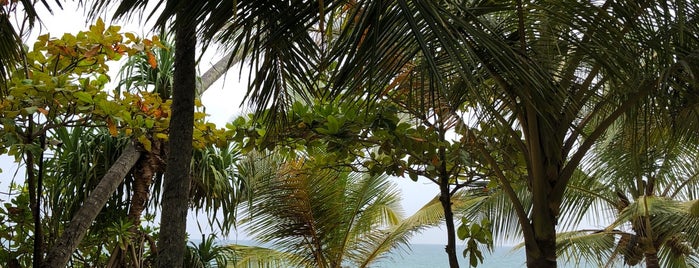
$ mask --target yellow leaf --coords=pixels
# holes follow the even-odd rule
[[[168,135],[164,133],[157,133],[156,132],[155,137],[159,139],[166,140],[168,139]]]
[[[101,35],[104,32],[105,28],[105,24],[102,18],[98,18],[97,22],[92,26],[90,27],[90,31],[94,33],[95,34]]]
[[[135,34],[130,32],[127,32],[123,34],[125,35],[125,36],[129,41],[134,42],[138,42],[138,40]]]
[[[139,142],[143,145],[144,149],[150,152],[152,147],[151,141],[144,136],[140,136],[138,139]]]
[[[107,118],[107,127],[108,125],[109,133],[113,136],[117,136],[118,134],[118,130],[117,132],[116,124],[110,119],[112,118]]]

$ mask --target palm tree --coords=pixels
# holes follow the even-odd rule
[[[478,122],[497,128],[516,147],[515,157],[524,159],[523,184],[527,190],[523,197],[517,190],[518,180],[507,175],[510,168],[493,155],[484,138],[475,135],[481,126],[474,124],[463,130],[494,174],[494,178],[509,198],[525,243],[528,267],[556,267],[556,225],[561,213],[561,205],[572,176],[585,155],[615,121],[646,97],[659,92],[686,92],[697,85],[694,68],[681,66],[696,64],[697,41],[696,18],[697,4],[684,1],[631,3],[562,1],[508,1],[494,3],[490,1],[360,1],[351,6],[354,23],[345,29],[337,43],[335,55],[342,64],[337,74],[334,93],[340,95],[350,91],[365,92],[368,88],[370,97],[380,97],[385,88],[417,60],[427,64],[427,70],[414,76],[412,81],[424,81],[422,90],[459,99],[479,118]],[[449,89],[443,75],[456,76],[464,82],[462,87]]]
[[[308,55],[316,55],[316,44],[308,35],[307,30],[316,18],[317,10],[323,10],[324,6],[322,1],[315,5],[298,5],[283,1],[267,1],[263,3],[256,1],[187,1],[171,0],[166,2],[156,21],[158,27],[164,28],[169,20],[174,17],[176,51],[173,96],[173,111],[170,129],[180,129],[169,140],[170,151],[167,169],[165,173],[165,187],[163,193],[163,216],[159,242],[164,248],[158,258],[158,267],[181,267],[185,248],[185,231],[187,207],[186,199],[182,198],[189,192],[188,162],[191,158],[191,136],[195,87],[194,69],[195,47],[195,36],[198,30],[202,35],[205,44],[221,33],[223,40],[233,37],[237,40],[232,47],[243,54],[251,53],[253,61],[261,63],[257,71],[258,75],[254,84],[256,88],[264,88],[266,92],[284,92],[286,84],[279,81],[313,81],[307,77],[310,64]],[[123,17],[146,8],[148,1],[122,1],[117,7],[115,17]],[[106,8],[113,1],[94,0],[90,14],[94,17]],[[259,103],[281,103],[252,94],[250,99]],[[159,1],[157,7],[160,7],[163,1]],[[313,85],[309,82],[303,85]]]
[[[293,3],[286,1],[214,1],[198,2],[186,16],[200,23],[200,31],[207,41],[216,35],[236,49],[251,53],[254,78],[247,98],[261,109],[284,110],[286,104],[284,96],[289,89],[315,88],[314,68],[332,61],[341,62],[341,67],[333,81],[333,94],[339,95],[354,90],[362,93],[349,96],[379,96],[408,63],[418,57],[429,65],[423,76],[435,79],[444,74],[459,76],[466,85],[457,91],[472,101],[474,111],[488,124],[499,125],[517,147],[520,156],[525,159],[528,196],[533,200],[530,214],[518,196],[511,181],[485,146],[479,149],[496,174],[497,179],[512,201],[526,243],[528,266],[555,267],[556,220],[560,215],[560,205],[572,175],[590,148],[618,117],[651,93],[672,90],[683,91],[689,85],[678,83],[670,85],[667,81],[693,81],[692,69],[680,66],[694,66],[696,46],[696,4],[684,1],[631,3],[560,1],[525,2],[521,1],[445,1],[433,2],[399,0],[395,1],[328,1]],[[340,9],[349,12],[341,36],[328,45],[333,53],[321,50],[307,31],[316,22],[320,23]],[[181,1],[167,1],[158,21],[163,24],[179,10]],[[136,8],[146,8],[145,2],[123,1],[118,9],[119,14],[128,14]],[[437,93],[446,90],[438,78],[434,83],[424,83],[424,90]],[[96,12],[109,1],[97,1]],[[465,131],[472,141],[480,140],[470,131]],[[328,55],[330,59],[317,56]]]
[[[661,116],[648,117],[643,115],[645,120],[654,120],[649,129],[640,131],[637,124],[627,121],[612,128],[609,136],[596,148],[583,166],[583,170],[571,182],[566,207],[574,216],[589,213],[608,216],[615,219],[607,228],[596,230],[583,230],[566,233],[561,241],[561,251],[566,252],[575,251],[588,253],[583,255],[590,262],[597,262],[601,267],[616,257],[623,257],[625,264],[635,265],[645,260],[645,267],[690,267],[699,265],[699,254],[696,250],[699,240],[698,218],[691,216],[683,205],[698,198],[696,190],[699,185],[699,167],[694,159],[699,152],[695,137],[679,137],[667,126],[659,125],[656,120]],[[599,237],[595,241],[589,237]]]
[[[400,212],[398,188],[384,175],[372,176],[329,168],[315,167],[313,157],[287,159],[276,153],[265,155],[254,153],[240,163],[239,171],[251,188],[253,198],[244,206],[242,224],[258,241],[272,245],[273,249],[238,245],[230,245],[234,252],[231,258],[240,267],[263,267],[282,264],[294,267],[340,267],[347,264],[356,267],[368,267],[394,249],[407,246],[408,240],[412,235],[424,228],[437,225],[445,218],[439,197],[435,198],[412,216],[403,219]],[[471,205],[480,199],[472,196],[455,195],[453,207],[460,208]]]

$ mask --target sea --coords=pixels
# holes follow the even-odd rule
[[[369,266],[371,268],[436,268],[449,267],[448,257],[445,252],[444,245],[434,244],[411,244],[409,248],[396,250],[392,251],[389,255]],[[479,268],[507,268],[526,267],[525,262],[525,253],[523,248],[514,249],[514,247],[508,246],[500,246],[495,248],[493,252],[483,251],[484,261],[477,266]],[[590,268],[595,267],[584,263],[566,263],[559,259],[558,267],[565,268]],[[460,254],[465,249],[461,246],[457,246],[457,251],[460,267],[469,267],[469,260]],[[255,245],[255,242],[238,240],[238,244]],[[223,243],[236,243],[230,240]]]
[[[370,267],[374,268],[436,268],[449,267],[448,257],[445,252],[444,245],[432,244],[411,244],[409,251],[391,253],[388,257],[379,261]],[[494,249],[494,252],[483,252],[484,261],[477,266],[479,268],[503,268],[526,267],[525,260],[526,259],[524,249],[520,249],[514,250],[513,247],[502,246]],[[457,251],[460,267],[469,267],[469,260],[461,254],[463,247],[457,247]],[[563,263],[559,260],[558,267],[567,268],[582,267],[580,268],[594,267],[583,263],[578,264],[574,263]]]

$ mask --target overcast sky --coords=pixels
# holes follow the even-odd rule
[[[238,76],[238,68],[235,68],[203,94],[202,101],[209,116],[208,120],[222,127],[241,112],[239,108],[244,95],[246,81]],[[76,3],[64,3],[64,10],[54,9],[54,15],[50,15],[37,5],[44,24],[40,27],[36,27],[35,31],[24,42],[31,45],[38,35],[50,33],[52,37],[59,37],[67,32],[74,33],[87,29],[85,22],[85,17],[82,11],[76,11]],[[415,212],[438,193],[437,186],[424,179],[417,182],[401,178],[395,178],[403,194],[403,208],[406,216]],[[446,244],[446,233],[444,228],[432,228],[414,237],[411,243]],[[17,168],[15,163],[8,157],[4,156],[0,158],[0,167],[4,171],[0,175],[0,193],[6,192]],[[203,215],[198,218],[190,212],[187,230],[192,238],[199,238],[201,234],[198,226],[202,227],[205,234],[212,233],[210,229],[206,228],[206,220]],[[149,30],[136,23],[126,24],[118,22],[112,23],[106,19],[107,24],[113,24],[122,26],[122,32],[133,32],[140,36],[147,35]],[[205,72],[216,60],[219,56],[211,48],[199,64],[200,72]],[[233,233],[227,238],[245,240],[250,239],[246,235]],[[118,67],[111,67],[113,81],[117,78]],[[2,201],[8,198],[0,197]]]

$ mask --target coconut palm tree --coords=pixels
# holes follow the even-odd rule
[[[345,28],[337,43],[337,60],[341,65],[336,77],[334,94],[340,95],[352,90],[363,92],[370,90],[369,97],[381,97],[386,87],[417,60],[428,65],[427,71],[414,76],[414,81],[424,81],[422,90],[461,99],[480,120],[463,131],[493,171],[493,177],[511,201],[525,245],[528,267],[556,267],[556,227],[567,188],[580,162],[592,147],[615,121],[645,98],[659,92],[690,92],[696,85],[695,68],[691,67],[696,61],[698,39],[696,34],[697,4],[684,1],[648,2],[511,1],[494,2],[490,1],[358,1],[352,7],[353,26]],[[488,147],[487,137],[476,136],[481,127],[478,123],[494,126],[516,147],[515,157],[524,159],[525,170],[522,180],[506,175],[510,167],[503,165]],[[445,79],[440,80],[445,74],[459,77],[464,82],[462,87],[450,90]],[[523,196],[516,190],[520,182],[527,190]]]
[[[603,215],[615,220],[603,229],[587,229],[567,233],[559,240],[562,253],[583,252],[588,262],[606,265],[615,258],[623,258],[626,264],[635,265],[644,260],[646,267],[691,267],[699,265],[699,252],[695,251],[699,243],[699,218],[692,217],[684,205],[699,197],[696,190],[699,186],[699,166],[694,159],[699,153],[695,137],[679,138],[674,131],[655,122],[652,128],[640,130],[637,125],[626,121],[625,125],[620,124],[613,128],[608,138],[593,150],[593,154],[586,160],[582,171],[571,182],[566,207],[574,216],[589,213]],[[644,118],[657,120],[658,116]]]
[[[438,225],[445,216],[439,198],[434,198],[412,216],[403,219],[400,212],[398,188],[384,175],[371,176],[364,174],[314,166],[312,156],[288,159],[274,152],[266,155],[257,153],[250,154],[239,166],[240,175],[245,178],[252,193],[252,199],[243,205],[241,225],[258,241],[272,246],[272,248],[236,245],[229,246],[234,252],[231,257],[236,266],[249,267],[265,267],[283,264],[292,267],[340,267],[348,265],[355,267],[367,267],[384,257],[389,251],[406,246],[410,237],[424,228]],[[455,208],[462,208],[473,204],[483,197],[458,194],[453,199]]]
[[[309,76],[317,46],[309,36],[307,30],[317,18],[315,14],[323,10],[325,5],[320,1],[314,5],[299,5],[285,1],[195,1],[158,1],[155,10],[161,11],[156,20],[156,26],[163,28],[174,17],[176,51],[173,96],[173,111],[170,129],[179,129],[169,139],[170,152],[165,177],[165,187],[163,193],[163,216],[159,242],[164,248],[158,258],[158,267],[181,267],[185,248],[185,234],[187,203],[183,196],[187,195],[190,183],[188,165],[191,158],[192,122],[196,82],[194,76],[196,33],[201,33],[205,44],[212,40],[219,34],[224,40],[231,39],[238,40],[229,42],[235,51],[250,52],[258,75],[252,85],[277,95],[286,90],[287,81],[293,81],[297,85],[313,85]],[[124,17],[145,9],[149,1],[122,1],[117,6],[115,17]],[[114,1],[93,0],[90,14],[94,17],[109,6]],[[277,105],[281,103],[266,97],[261,98],[256,94],[248,94],[250,99],[259,103],[273,103]],[[155,16],[152,11],[148,18]]]
[[[458,92],[474,102],[473,108],[487,124],[501,126],[518,148],[519,156],[525,159],[528,196],[532,199],[531,213],[518,196],[511,181],[485,146],[479,150],[497,173],[495,177],[512,201],[526,245],[528,265],[534,267],[555,267],[556,224],[565,190],[580,162],[597,140],[616,119],[646,96],[659,91],[685,91],[690,83],[667,83],[671,81],[693,81],[696,49],[696,3],[683,1],[645,2],[513,1],[395,1],[328,1],[306,2],[270,1],[198,1],[181,19],[196,21],[206,42],[219,33],[220,41],[229,42],[234,49],[252,53],[253,78],[248,96],[261,110],[270,107],[277,112],[285,108],[285,92],[300,88],[315,88],[314,68],[322,69],[324,63],[335,61],[341,65],[331,84],[336,95],[359,90],[361,94],[347,95],[377,97],[417,57],[428,64],[428,72],[422,75],[435,79],[445,74],[459,76],[466,83]],[[307,32],[316,22],[321,26],[326,17],[338,14],[338,9],[349,15],[340,36],[327,45],[319,46]],[[166,1],[158,20],[162,25],[180,9],[183,1]],[[146,7],[147,1],[121,1],[117,13],[126,14]],[[424,90],[437,93],[446,89],[438,79],[431,83],[424,83]],[[110,1],[97,1],[95,13]],[[331,48],[331,53],[318,48]],[[474,134],[470,140],[479,140]]]

